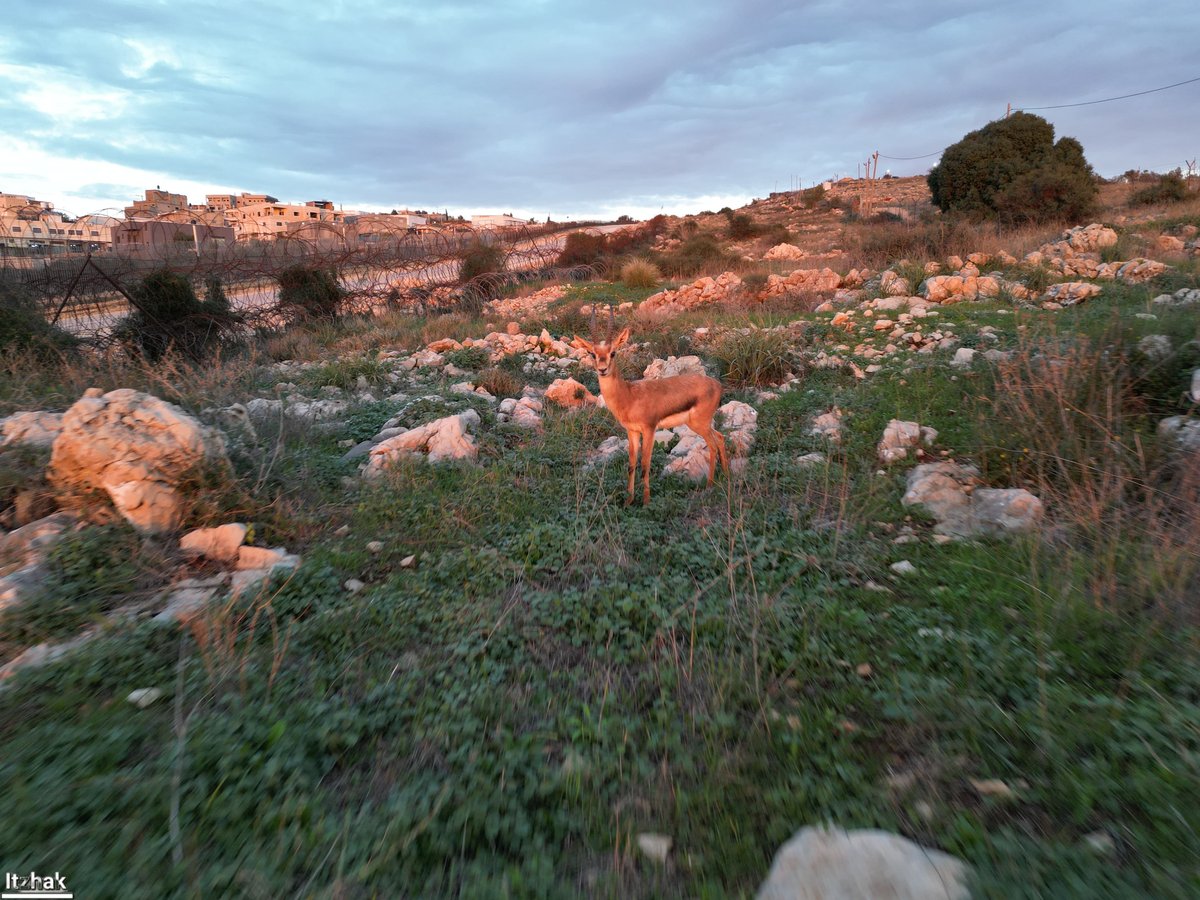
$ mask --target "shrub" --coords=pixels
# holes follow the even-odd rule
[[[1067,220],[1076,221],[1091,214],[1098,191],[1094,174],[1077,139],[1066,137],[1054,142],[1054,127],[1040,116],[1019,112],[970,133],[944,151],[940,162],[927,176],[934,204],[946,212],[958,212],[982,218],[998,218],[1009,222]]]
[[[792,372],[791,346],[786,336],[780,332],[757,330],[752,330],[744,334],[740,332],[727,332],[714,343],[711,350],[712,355],[721,365],[724,379],[737,386],[765,386],[780,383]]]
[[[761,231],[761,227],[747,214],[734,214],[729,217],[729,237],[734,240],[742,240],[756,237]]]
[[[606,251],[606,241],[603,235],[579,231],[570,233],[566,236],[563,248],[556,262],[557,267],[570,268],[580,266],[595,266],[599,264]]]
[[[811,209],[815,208],[826,198],[826,191],[823,185],[817,185],[811,188],[801,191],[801,200],[806,209]]]
[[[621,279],[626,286],[636,288],[648,288],[655,287],[661,279],[661,273],[653,263],[643,260],[634,260],[624,265],[621,270]]]
[[[705,270],[723,268],[735,262],[737,258],[724,250],[713,236],[708,234],[696,234],[673,251],[659,255],[660,269],[685,276],[697,274]]]
[[[966,228],[952,222],[943,220],[927,224],[914,224],[898,222],[872,225],[861,232],[861,250],[864,261],[869,265],[883,267],[901,259],[908,258],[916,260],[938,260],[967,251],[971,243],[971,236]]]
[[[40,358],[46,359],[60,356],[75,349],[79,342],[73,335],[47,322],[41,310],[35,301],[13,286],[0,284],[0,349],[7,351],[30,351]]]
[[[210,355],[238,325],[240,318],[231,309],[217,279],[210,280],[208,297],[203,301],[198,300],[189,278],[167,270],[159,270],[148,275],[129,292],[136,308],[114,328],[113,337],[131,354],[156,363],[172,351],[196,362]]]
[[[446,352],[443,356],[447,362],[462,369],[478,370],[486,366],[489,361],[490,355],[486,348],[474,346]]]
[[[1187,196],[1187,186],[1180,172],[1177,170],[1160,176],[1157,183],[1136,192],[1131,198],[1131,203],[1145,205],[1161,203],[1172,203],[1184,200]]]
[[[284,270],[277,275],[280,286],[279,304],[290,318],[300,321],[331,319],[337,316],[340,303],[345,293],[340,284],[335,269],[297,265]]]
[[[494,396],[501,399],[510,397],[515,398],[520,397],[524,386],[522,380],[512,372],[497,367],[490,367],[480,371],[474,382],[477,387],[482,387]],[[519,361],[521,357],[508,357]]]
[[[503,249],[497,244],[476,243],[465,254],[460,265],[459,274],[459,282],[467,283],[484,276],[498,274],[504,272],[506,265],[506,259]]]
[[[3,614],[4,638],[20,646],[71,636],[96,617],[112,609],[138,587],[143,570],[139,566],[141,542],[131,528],[123,524],[96,527],[66,534],[47,551],[44,567],[46,574],[39,590],[18,606],[12,607]]]

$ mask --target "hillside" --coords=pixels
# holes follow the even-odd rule
[[[976,897],[1191,897],[1200,889],[1200,197],[1160,206],[1133,203],[1134,186],[1106,185],[1094,223],[1006,228],[946,221],[931,207],[924,179],[879,180],[863,216],[861,182],[771,196],[742,207],[561,241],[578,258],[532,281],[487,271],[473,293],[458,286],[343,299],[339,315],[202,334],[189,361],[173,344],[153,363],[117,339],[51,352],[32,339],[0,364],[0,795],[0,841],[8,871],[60,871],[79,896],[753,897],[785,841],[811,825],[886,831],[926,850]],[[706,487],[707,448],[683,426],[656,434],[649,503],[627,505],[626,434],[603,404],[592,356],[572,339],[606,340],[628,325],[633,338],[617,357],[626,379],[705,373],[718,379],[731,470]]]

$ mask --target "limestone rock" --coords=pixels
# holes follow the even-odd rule
[[[1073,281],[1075,282],[1062,282],[1049,286],[1043,295],[1045,300],[1058,303],[1064,306],[1074,305],[1100,294],[1103,289],[1098,285],[1086,282]]]
[[[229,467],[222,436],[173,404],[136,390],[120,389],[103,394],[92,388],[64,414],[61,433],[54,442],[47,478],[56,489],[69,496],[101,490],[108,494],[118,512],[138,530],[148,534],[171,531],[179,525],[183,510],[183,498],[178,490],[183,479],[199,470]]]
[[[910,449],[915,449],[921,444],[932,445],[938,434],[935,429],[921,426],[917,423],[892,419],[886,427],[877,449],[878,457],[882,463],[887,464],[906,458]]]
[[[1045,510],[1040,499],[1026,490],[1017,488],[999,489],[981,487],[978,470],[973,466],[957,464],[954,460],[917,465],[908,475],[906,492],[902,499],[904,506],[923,505],[937,520],[935,533],[957,537],[1001,536],[1032,530],[1040,521]]]
[[[769,260],[799,260],[807,257],[805,251],[799,247],[789,243],[781,243],[770,248],[764,255],[764,259]]]
[[[665,378],[683,374],[695,374],[706,375],[707,373],[699,357],[692,355],[681,357],[670,356],[666,359],[655,359],[644,370],[643,377],[647,379],[654,379]]]
[[[230,523],[219,527],[197,529],[187,533],[180,540],[180,547],[183,551],[197,554],[216,561],[231,562],[237,559],[248,530],[246,525],[239,523]]]
[[[1172,443],[1178,448],[1188,452],[1200,452],[1200,419],[1184,416],[1174,416],[1163,419],[1159,422],[1157,430],[1160,437]]]
[[[573,408],[596,404],[596,398],[583,384],[572,378],[560,378],[552,382],[547,388],[545,394],[545,399],[565,408]]]
[[[61,431],[63,414],[41,411],[26,411],[12,414],[0,421],[0,448],[14,444],[22,444],[49,449]]]
[[[835,407],[833,409],[816,417],[810,430],[812,434],[826,439],[835,444],[840,442],[842,433],[842,411]]]
[[[536,430],[542,427],[541,415],[543,408],[541,401],[528,397],[522,397],[518,399],[507,398],[500,403],[497,420],[502,423],[510,423],[517,426]]]
[[[725,436],[728,457],[748,455],[754,441],[754,436],[757,426],[757,411],[747,404],[737,401],[729,401],[717,410],[714,423]],[[679,475],[694,481],[707,480],[709,471],[709,451],[704,439],[684,424],[673,429],[680,435],[680,440],[671,451],[672,458],[664,469],[663,475]]]
[[[473,410],[467,410],[459,414],[445,417],[380,442],[369,451],[367,464],[363,472],[365,477],[376,477],[400,454],[424,454],[429,462],[460,460],[472,461],[477,458],[478,451],[471,429],[477,427],[480,421],[478,413]]]
[[[838,828],[810,828],[801,830],[778,851],[766,880],[758,892],[758,900],[930,900],[966,900],[968,869],[962,862],[940,851],[922,847],[904,838],[879,830],[844,831]]]
[[[228,579],[227,574],[222,573],[208,578],[192,578],[184,579],[172,585],[166,595],[164,608],[154,617],[154,621],[159,623],[186,622],[193,618],[209,605],[225,586]]]

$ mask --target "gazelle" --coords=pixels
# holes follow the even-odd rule
[[[626,506],[633,502],[636,471],[640,446],[643,486],[643,505],[648,505],[650,497],[650,469],[656,429],[685,424],[704,439],[709,451],[708,485],[712,486],[718,457],[724,471],[729,473],[724,436],[713,427],[713,417],[720,403],[722,386],[719,381],[706,375],[690,374],[628,382],[622,378],[615,353],[629,340],[630,328],[626,327],[614,340],[592,343],[575,335],[571,345],[591,353],[599,379],[600,390],[607,407],[627,433],[629,449],[628,491]]]

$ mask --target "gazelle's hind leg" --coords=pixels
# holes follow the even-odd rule
[[[725,437],[712,425],[711,414],[707,417],[697,415],[689,418],[688,426],[705,440],[709,453],[709,467],[708,486],[713,484],[718,458],[725,474],[729,470],[727,458]]]
[[[651,427],[642,433],[642,463],[643,485],[643,506],[649,505],[650,497],[650,474],[653,451],[655,444],[655,428]]]
[[[633,501],[637,464],[641,435],[639,431],[629,430],[627,436],[629,459],[627,497],[625,505],[631,505]]]

